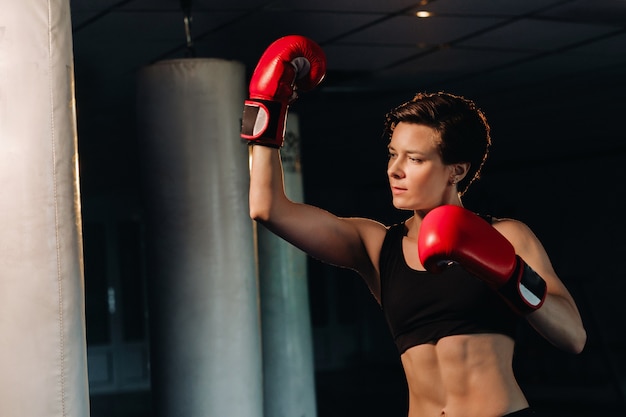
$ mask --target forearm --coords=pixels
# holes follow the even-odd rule
[[[270,221],[276,211],[281,209],[284,205],[290,203],[287,199],[284,191],[282,167],[278,149],[258,145],[252,147],[251,152],[250,184],[249,197],[250,215],[252,219],[265,222]]]
[[[530,325],[547,340],[559,349],[577,354],[583,350],[586,342],[586,332],[579,313],[571,298],[560,295],[548,294],[542,307],[534,312],[526,316]]]

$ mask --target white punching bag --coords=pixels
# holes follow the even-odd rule
[[[262,417],[262,386],[258,291],[252,222],[249,216],[248,194],[249,184],[248,151],[240,136],[241,117],[243,108],[245,68],[240,62],[199,58],[163,61],[142,69],[138,82],[138,110],[144,201],[148,230],[148,285],[150,306],[152,392],[156,417]]]
[[[0,205],[0,417],[84,417],[89,415],[89,404],[85,333],[81,222],[77,166],[78,162],[73,78],[74,74],[69,0],[0,0],[0,188],[2,192]]]
[[[307,275],[307,255],[262,226],[258,226],[259,268],[263,339],[264,400],[265,417],[316,417],[316,404],[312,331],[311,327]],[[300,139],[299,120],[296,114],[289,112],[288,117],[284,144],[281,150],[281,158],[283,166],[285,192],[292,201],[304,202],[303,193],[302,174],[300,166]]]

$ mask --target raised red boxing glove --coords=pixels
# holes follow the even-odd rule
[[[527,314],[541,307],[547,294],[546,282],[518,256],[510,242],[484,219],[468,210],[455,205],[443,205],[432,210],[423,218],[418,237],[418,251],[421,262],[429,272],[440,272],[452,262],[458,263],[469,272],[479,278],[498,291],[518,314]]]
[[[253,73],[249,87],[249,99],[245,101],[242,121],[241,136],[252,144],[258,144],[278,148],[282,146],[284,138],[286,119],[289,104],[297,97],[297,91],[307,91],[312,89],[320,83],[325,76],[326,66],[325,54],[319,45],[305,37],[297,35],[290,35],[281,38],[272,43],[262,55]]]

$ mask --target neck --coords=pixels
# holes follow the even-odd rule
[[[463,203],[459,194],[455,192],[450,198],[446,198],[439,204],[427,209],[423,209],[415,210],[413,216],[408,219],[405,223],[409,231],[409,236],[417,233],[421,224],[423,218],[427,215],[429,211],[439,206],[446,205],[454,205],[458,206],[463,207]]]

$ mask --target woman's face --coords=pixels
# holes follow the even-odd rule
[[[440,138],[438,133],[433,129],[424,125],[402,122],[395,127],[388,147],[389,151],[389,159],[387,172],[393,198],[393,203],[396,208],[408,210],[429,210],[442,204],[450,203],[452,198],[457,195],[456,188],[450,182],[454,173],[454,165],[444,165],[437,148]]]

